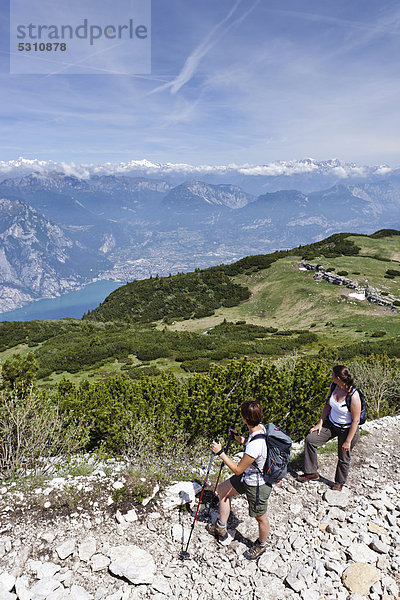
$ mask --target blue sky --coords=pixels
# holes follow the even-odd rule
[[[9,21],[8,2],[0,0],[0,160],[10,160],[20,157],[83,163],[102,163],[146,158],[151,161],[198,164],[261,164],[276,160],[292,160],[311,156],[321,160],[335,157],[363,164],[400,164],[400,7],[398,1],[356,0],[282,0],[278,3],[268,0],[152,0],[152,73],[146,76],[115,75],[9,75]],[[117,71],[119,66],[105,57],[104,70]],[[119,1],[114,0],[115,16],[122,19],[125,15],[119,12]]]

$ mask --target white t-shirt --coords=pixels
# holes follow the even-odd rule
[[[352,421],[352,416],[350,411],[348,410],[345,398],[339,402],[335,399],[333,393],[332,393],[329,400],[329,404],[331,408],[329,415],[329,420],[335,425],[342,427],[347,427],[351,425]]]
[[[249,435],[248,439],[244,448],[244,453],[255,459],[253,463],[245,470],[242,476],[242,481],[251,486],[255,486],[259,483],[260,485],[264,484],[264,480],[261,474],[267,457],[267,447],[265,438],[262,438],[252,441],[253,437],[262,433],[266,433],[265,425],[261,424],[261,429],[256,431]],[[260,469],[261,473],[257,469],[254,464]]]

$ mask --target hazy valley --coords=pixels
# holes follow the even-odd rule
[[[369,178],[354,182],[338,179],[337,168],[331,165],[328,178],[326,165],[304,175],[282,174],[278,178],[242,175],[239,183],[247,184],[252,193],[234,183],[211,183],[206,180],[216,180],[217,174],[203,173],[205,180],[192,179],[178,183],[181,173],[169,173],[163,178],[156,177],[113,174],[88,174],[84,177],[49,171],[2,179],[0,186],[0,311],[10,310],[40,298],[53,297],[99,279],[112,279],[124,281],[193,270],[221,263],[230,263],[244,256],[289,248],[320,240],[335,232],[346,231],[370,233],[379,229],[400,227],[400,186],[396,172],[385,175],[369,174]],[[301,191],[286,187],[299,182],[303,190],[332,180],[335,168],[337,183],[332,187],[318,191]],[[286,188],[260,193],[263,189],[283,183],[284,176]],[[232,169],[220,176],[220,182],[230,176],[235,181],[239,179]]]

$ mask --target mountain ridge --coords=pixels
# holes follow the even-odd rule
[[[21,178],[11,178],[0,183],[0,196],[29,205],[46,219],[57,224],[80,248],[87,248],[93,260],[91,281],[102,279],[128,280],[206,267],[221,262],[232,262],[246,256],[288,248],[322,239],[335,232],[352,231],[368,234],[380,228],[400,228],[400,187],[389,181],[381,183],[336,184],[330,188],[307,193],[294,189],[275,191],[256,196],[233,184],[214,184],[192,178],[174,187],[169,181],[113,175],[98,175],[85,179],[53,172],[50,176],[30,174]],[[7,304],[7,308],[16,308],[27,302],[29,297],[16,297],[14,305]],[[20,219],[29,219],[27,213],[21,212]],[[0,283],[7,284],[4,274]],[[29,228],[29,221],[24,226]]]
[[[338,159],[318,160],[312,158],[284,161],[273,161],[265,164],[193,165],[182,163],[164,163],[145,160],[133,160],[117,163],[109,162],[97,165],[91,164],[78,164],[74,162],[60,162],[20,158],[15,160],[0,161],[0,179],[19,174],[24,174],[35,171],[44,174],[57,170],[66,175],[72,175],[84,179],[94,175],[110,175],[114,174],[151,176],[158,175],[165,177],[176,185],[184,179],[201,176],[211,183],[216,183],[220,180],[235,179],[232,183],[243,186],[246,179],[250,187],[249,192],[260,194],[263,188],[267,191],[275,191],[280,187],[287,187],[287,180],[296,181],[296,186],[303,185],[303,191],[312,191],[324,180],[332,186],[336,181],[347,180],[365,181],[368,177],[379,179],[391,178],[400,179],[400,169],[385,164],[372,166],[357,164],[353,162],[342,162]]]

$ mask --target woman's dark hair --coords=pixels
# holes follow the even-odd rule
[[[254,400],[246,400],[241,405],[241,415],[246,421],[248,425],[253,427],[257,425],[262,421],[263,413],[260,403]]]
[[[341,379],[346,386],[348,391],[351,389],[354,383],[354,379],[352,375],[350,373],[347,367],[343,365],[337,365],[333,367],[333,373],[337,378]]]

